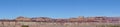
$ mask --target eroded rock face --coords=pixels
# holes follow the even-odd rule
[[[68,20],[71,22],[77,22],[78,21],[77,18],[72,18]]]
[[[31,18],[24,17],[20,16],[21,17],[18,17],[14,20],[19,21],[32,21]]]
[[[32,18],[33,21],[42,22],[48,22],[52,21],[52,19],[47,17],[39,17],[35,18]]]

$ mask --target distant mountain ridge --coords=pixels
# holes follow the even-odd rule
[[[99,16],[95,17],[87,17],[81,16],[74,18],[62,19],[55,19],[47,17],[37,17],[31,18],[20,16],[18,17],[17,18],[13,20],[5,19],[0,19],[0,21],[15,21],[20,22],[18,21],[23,22],[80,22],[78,23],[85,22],[103,22],[101,23],[110,22],[108,23],[116,22],[120,22],[120,17],[103,17]]]

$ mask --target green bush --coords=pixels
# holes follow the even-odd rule
[[[21,26],[24,27],[28,27],[30,26],[24,25]]]

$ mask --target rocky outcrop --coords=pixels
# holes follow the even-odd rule
[[[34,21],[41,22],[48,22],[52,21],[52,19],[47,17],[38,17],[34,18],[30,18]]]
[[[19,21],[32,21],[32,19],[30,18],[25,17],[21,16],[18,17],[14,20]]]

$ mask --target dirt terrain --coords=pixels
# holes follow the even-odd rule
[[[115,25],[120,24],[120,23],[52,23],[40,22],[0,22],[0,27],[21,27],[23,25],[28,25],[30,27],[96,27],[100,25]]]

